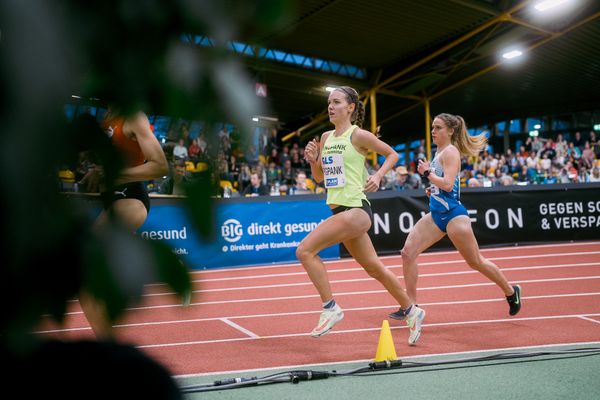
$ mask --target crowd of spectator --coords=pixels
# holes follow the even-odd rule
[[[182,183],[192,181],[196,174],[211,173],[216,189],[215,196],[243,196],[286,195],[321,193],[325,191],[324,187],[312,179],[309,165],[304,159],[304,148],[297,143],[281,143],[276,129],[264,130],[258,139],[259,145],[246,145],[236,132],[223,128],[211,141],[203,132],[194,138],[190,137],[188,126],[183,123],[177,132],[170,132],[168,141],[162,145],[171,166],[171,173],[161,181],[148,183],[149,191],[164,194],[183,194]],[[600,182],[600,144],[593,130],[588,133],[560,134],[548,138],[530,137],[517,149],[508,149],[503,153],[488,151],[483,152],[477,157],[463,157],[461,169],[461,186],[478,187],[559,183],[590,182]],[[414,152],[410,162],[389,171],[381,182],[380,190],[400,191],[410,189],[422,189],[427,184],[416,171],[416,161],[426,156],[423,144]],[[79,164],[75,170],[75,181],[79,183],[80,191],[97,192],[99,183],[94,163],[87,154],[82,154]],[[367,161],[366,167],[370,174],[380,167]]]
[[[516,152],[509,148],[504,154],[485,151],[476,158],[463,158],[461,180],[471,186],[507,186],[517,184],[525,185],[530,184],[577,183],[596,182],[600,181],[600,144],[594,131],[590,131],[587,136],[578,131],[568,141],[562,133],[548,138],[530,137]]]

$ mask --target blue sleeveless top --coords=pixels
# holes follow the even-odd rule
[[[431,195],[429,199],[429,204],[431,212],[448,212],[458,205],[460,205],[460,174],[457,174],[454,184],[450,192],[443,191],[433,184],[431,184]],[[444,177],[444,172],[439,158],[445,149],[441,152],[436,154],[430,165],[431,165],[431,173],[432,173],[440,177]]]

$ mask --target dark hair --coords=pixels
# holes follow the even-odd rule
[[[357,91],[353,88],[348,86],[342,86],[335,89],[342,92],[346,95],[346,99],[350,104],[354,103],[356,106],[351,116],[351,122],[360,127],[362,127],[364,121],[365,113],[365,107],[363,103],[359,100],[359,96]]]

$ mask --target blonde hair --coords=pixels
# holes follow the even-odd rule
[[[446,113],[442,113],[434,117],[443,120],[447,127],[453,130],[453,134],[451,136],[451,142],[459,151],[461,155],[476,156],[487,146],[487,139],[484,133],[474,136],[468,135],[466,124],[464,120],[461,116]]]

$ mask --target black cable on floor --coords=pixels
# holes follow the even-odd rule
[[[600,355],[600,347],[591,347],[562,350],[527,352],[516,352],[500,353],[487,356],[457,359],[455,360],[428,362],[416,362],[412,361],[404,362],[400,360],[376,362],[369,363],[368,366],[346,371],[329,371],[297,370],[287,371],[261,377],[254,377],[246,378],[242,377],[217,380],[211,383],[190,385],[180,387],[181,393],[191,393],[232,389],[260,385],[288,382],[296,384],[302,381],[318,380],[341,376],[350,377],[385,375],[412,372],[417,372],[417,368],[432,367],[442,367],[422,370],[420,372],[459,368],[477,367],[486,365],[472,365],[452,366],[460,364],[483,362],[495,362],[487,365],[499,365],[520,362],[526,362],[521,359],[537,357],[554,356],[550,358],[546,358],[539,360],[527,360],[530,362],[583,357]]]

